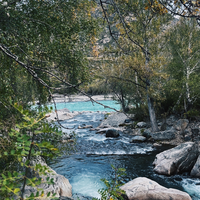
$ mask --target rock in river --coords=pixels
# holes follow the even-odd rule
[[[146,137],[142,136],[134,136],[131,141],[131,143],[139,142],[143,142],[146,141]]]
[[[183,143],[176,147],[157,154],[153,164],[155,166],[154,171],[155,171],[160,174],[166,175],[170,175],[178,173],[189,172],[193,167],[197,159],[199,153],[198,148],[198,144],[197,144],[193,142],[185,142],[187,143]]]
[[[145,122],[138,122],[137,125],[137,127],[142,128],[146,128],[147,127],[147,123]]]
[[[179,119],[175,125],[174,126],[176,129],[180,131],[184,131],[187,127],[189,123],[189,120],[185,119]]]
[[[169,189],[164,187],[153,181],[145,177],[139,177],[131,181],[120,187],[120,189],[124,190],[126,193],[128,199],[131,200],[192,200],[190,196],[186,193],[178,190],[176,189],[169,188]]]
[[[106,137],[113,137],[114,138],[119,137],[119,131],[115,129],[110,129],[106,131]]]
[[[114,127],[118,127],[120,123],[121,124],[124,123],[124,122],[127,117],[124,113],[123,113],[115,112],[117,113],[113,113],[106,118],[108,119],[106,119],[102,122],[100,126],[110,125],[110,126]]]
[[[199,156],[192,170],[191,171],[190,175],[197,178],[200,178],[200,156]]]
[[[165,140],[171,140],[175,138],[176,137],[175,132],[175,130],[173,129],[171,129],[169,130],[157,132],[151,134],[152,138],[153,139],[157,141],[160,140],[158,141]]]
[[[44,192],[44,194],[43,199],[48,200],[52,198],[50,196],[48,199],[47,195],[49,192],[53,195],[55,192],[56,194],[55,198],[56,197],[64,196],[67,197],[71,197],[72,195],[72,187],[67,178],[66,178],[62,175],[57,174],[54,170],[50,168],[40,156],[39,156],[30,162],[32,166],[40,164],[43,168],[46,168],[46,171],[47,175],[42,175],[37,172],[39,171],[31,171],[30,174],[31,177],[35,177],[42,178],[42,183],[36,187],[26,186],[25,188],[24,197],[29,197],[33,192],[35,196],[38,190],[43,190]],[[49,177],[49,180],[53,179],[54,184],[48,184],[47,181],[47,177]],[[41,195],[41,191],[40,192]]]

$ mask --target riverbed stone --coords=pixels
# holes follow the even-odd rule
[[[197,144],[193,142],[185,142],[187,143],[183,143],[178,146],[160,153],[156,155],[156,157],[153,163],[154,167],[154,171],[158,173],[159,174],[168,175],[172,175],[177,173],[190,172],[194,165],[197,159],[199,152],[198,148],[198,144]]]
[[[139,142],[143,142],[146,141],[146,137],[142,136],[135,136],[131,139],[131,143]]]
[[[123,113],[115,112],[113,113],[109,115],[108,115],[107,119],[106,119],[102,122],[100,126],[110,125],[110,126],[114,127],[118,127],[120,123],[121,124],[124,123],[125,119],[127,119],[127,116]]]
[[[145,177],[140,177],[136,178],[122,186],[119,188],[125,191],[127,196],[128,200],[192,200],[190,196],[185,192],[183,192],[179,190],[170,188],[166,188],[160,185],[156,182],[152,180]]]
[[[147,129],[145,129],[142,134],[142,135],[148,139],[150,138],[152,134],[151,130]]]
[[[110,129],[106,131],[106,137],[111,137],[115,138],[120,136],[119,131],[115,129]]]
[[[198,158],[194,166],[191,171],[190,175],[197,178],[200,178],[200,156],[198,156]]]
[[[200,134],[199,127],[193,127],[192,129],[191,127],[192,136],[192,140],[195,141],[200,141]]]
[[[119,131],[121,129],[118,128],[111,127],[107,128],[100,129],[95,133],[97,134],[101,134],[105,133],[109,130],[114,130]]]
[[[146,128],[147,127],[147,123],[145,122],[138,122],[137,125],[137,127],[142,128]]]
[[[189,123],[189,120],[185,119],[179,119],[175,125],[173,126],[177,129],[176,130],[180,131],[184,131],[187,127]]]
[[[170,130],[163,131],[152,133],[151,136],[153,140],[161,141],[162,140],[170,140],[175,139],[176,135],[175,136],[175,131],[174,129],[170,129]]]
[[[142,129],[137,128],[136,129],[132,129],[132,131],[131,135],[142,135],[141,130]]]
[[[100,129],[107,128],[111,128],[111,126],[109,125],[101,125],[96,128]]]
[[[81,127],[80,125],[78,128],[79,129],[84,129],[93,128],[93,126],[91,125],[85,125]]]

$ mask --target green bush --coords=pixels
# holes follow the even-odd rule
[[[61,133],[57,126],[48,124],[45,119],[46,118],[46,114],[50,112],[50,110],[46,108],[42,111],[40,110],[37,114],[33,114],[33,113],[27,110],[23,110],[22,106],[15,104],[14,107],[20,114],[22,119],[21,122],[14,127],[7,133],[3,131],[1,126],[3,136],[0,141],[1,148],[0,149],[1,166],[0,171],[1,171],[0,180],[0,199],[7,200],[14,199],[24,199],[24,193],[26,184],[27,185],[34,187],[42,183],[43,180],[41,178],[33,177],[30,178],[28,174],[30,170],[37,171],[41,175],[45,175],[46,168],[40,165],[32,166],[30,163],[31,159],[37,156],[49,157],[58,156],[59,154],[59,149],[55,146],[61,139]],[[35,196],[32,193],[28,199],[35,199],[35,197],[41,198],[44,194],[43,191],[38,191]],[[53,184],[53,180],[48,180],[47,184]],[[56,194],[48,193],[47,196],[53,196]]]
[[[124,168],[115,168],[112,164],[111,166],[114,172],[114,176],[110,181],[104,178],[105,179],[101,179],[104,183],[106,187],[107,188],[100,189],[99,192],[101,196],[101,200],[112,200],[123,199],[122,195],[125,194],[125,191],[121,190],[119,187],[123,185],[123,177],[126,173]]]

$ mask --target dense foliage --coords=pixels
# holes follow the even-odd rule
[[[26,1],[19,1],[2,1],[0,4],[0,64],[0,98],[3,103],[7,102],[10,96],[14,102],[21,102],[25,105],[29,102],[37,100],[42,104],[46,102],[49,89],[63,90],[69,93],[68,85],[64,82],[69,82],[73,85],[77,85],[88,81],[88,70],[86,57],[91,47],[92,38],[96,33],[96,25],[95,20],[91,15],[95,8],[93,3],[84,0],[70,1],[38,1],[34,0]],[[1,103],[1,111],[3,107]]]
[[[59,154],[58,149],[55,147],[61,139],[61,134],[58,128],[51,125],[46,122],[47,112],[38,111],[39,113],[30,110],[32,104],[36,101],[41,105],[52,99],[52,93],[61,91],[66,94],[72,93],[79,85],[83,84],[89,80],[89,70],[87,58],[91,54],[94,38],[97,33],[97,26],[96,19],[92,16],[95,10],[95,3],[87,0],[63,1],[58,0],[54,1],[32,0],[28,1],[12,0],[3,1],[0,1],[0,134],[0,143],[1,147],[0,154],[1,158],[0,199],[11,199],[14,195],[22,199],[24,198],[23,194],[26,185],[36,186],[41,183],[41,180],[36,180],[35,177],[28,177],[27,172],[30,168],[30,160],[39,155],[49,159],[51,157]],[[40,166],[38,170],[44,173],[45,169]],[[41,190],[36,196],[42,197]],[[31,199],[35,199],[32,194]]]
[[[31,159],[38,155],[48,158],[59,154],[56,142],[60,140],[61,134],[58,128],[46,122],[47,110],[37,112],[30,109],[32,104],[37,101],[38,105],[43,105],[52,99],[52,94],[56,92],[68,95],[80,89],[87,89],[92,94],[105,94],[112,93],[121,104],[124,112],[134,112],[139,120],[149,116],[153,131],[158,131],[157,118],[172,113],[178,114],[185,117],[198,119],[200,103],[199,92],[199,69],[200,65],[199,48],[200,44],[199,13],[200,4],[196,1],[134,0],[101,0],[97,1],[83,0],[71,0],[67,1],[59,0],[50,1],[38,0],[23,1],[19,0],[1,0],[0,5],[0,142],[1,147],[0,154],[1,158],[0,195],[2,199],[11,199],[14,195],[22,199],[26,184],[35,186],[42,181],[27,177],[27,171],[34,167],[29,165]],[[116,178],[114,182],[104,181],[108,189],[101,191],[102,197],[106,199],[115,197],[119,191],[114,189],[119,185]],[[42,192],[35,195],[42,197]],[[41,172],[45,171],[40,165]],[[49,184],[53,183],[50,179]]]
[[[178,114],[184,117],[190,116],[194,114],[199,115],[197,110],[199,106],[198,91],[199,53],[199,27],[196,21],[198,6],[192,4],[196,10],[193,14],[186,12],[187,7],[180,6],[186,1],[174,1],[174,8],[172,13],[169,1],[116,1],[110,3],[107,1],[100,1],[101,9],[107,25],[105,29],[105,34],[110,34],[101,53],[102,57],[102,62],[96,73],[97,77],[101,80],[100,84],[104,83],[114,94],[122,105],[123,111],[136,113],[139,118],[150,117],[151,124],[156,124],[156,118],[150,115],[155,112],[158,117],[172,113]]]

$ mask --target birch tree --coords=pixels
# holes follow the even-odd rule
[[[100,0],[100,3],[105,20],[107,23],[110,34],[115,42],[119,50],[123,56],[127,58],[125,62],[132,67],[133,71],[136,72],[138,78],[139,78],[142,85],[145,89],[146,95],[146,102],[147,102],[152,129],[154,132],[158,131],[156,116],[154,105],[154,95],[152,91],[153,85],[153,81],[155,77],[155,68],[159,69],[163,65],[157,64],[160,62],[155,60],[155,56],[161,47],[158,42],[159,36],[161,32],[163,24],[169,20],[167,14],[165,18],[163,15],[166,10],[159,7],[156,12],[149,2],[150,1],[140,1],[136,0],[132,1],[124,0],[118,0],[104,1]]]
[[[185,113],[187,113],[199,99],[198,95],[200,91],[198,85],[199,87],[200,57],[199,55],[200,51],[200,31],[194,19],[188,19],[182,18],[184,19],[180,19],[176,27],[173,27],[170,31],[169,49],[171,53],[172,59],[169,65],[169,68],[172,79],[171,81],[176,81],[177,90],[179,93],[179,97],[178,101],[183,105]]]

